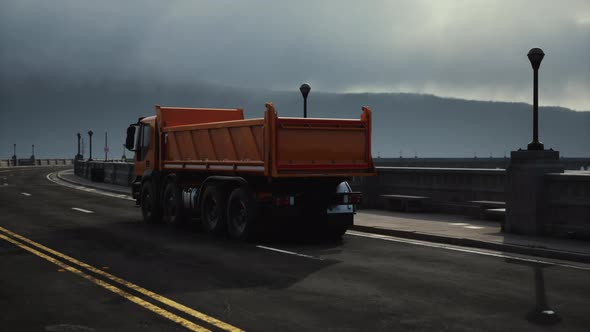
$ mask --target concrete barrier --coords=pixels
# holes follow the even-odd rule
[[[127,163],[114,163],[115,168],[114,171],[113,183],[119,185],[130,186],[132,183],[134,175],[133,170],[133,164]]]
[[[104,163],[104,183],[106,183],[115,184],[116,176],[115,168],[115,164],[113,163]]]
[[[85,162],[83,161],[76,160],[74,163],[74,174],[81,177],[84,177],[84,172]]]
[[[423,196],[430,198],[431,205],[434,210],[443,212],[465,214],[475,214],[479,211],[469,201],[504,201],[504,194],[506,183],[506,173],[504,169],[483,169],[449,168],[394,167],[377,167],[377,177],[355,177],[351,183],[353,189],[363,192],[363,203],[360,208],[384,209],[385,203],[379,196],[390,194],[402,195]]]
[[[505,202],[507,198],[506,192],[508,178],[504,169],[429,168],[409,167],[377,167],[377,176],[355,178],[350,182],[354,190],[363,192],[363,203],[360,208],[384,209],[386,202],[380,199],[380,195],[391,194],[421,196],[429,197],[434,209],[441,212],[469,215],[477,215],[479,211],[470,201],[496,201]],[[567,172],[560,174],[547,174],[544,178],[546,185],[547,207],[548,215],[543,220],[543,234],[552,236],[582,239],[590,239],[590,173],[578,172]]]
[[[507,177],[505,169],[434,168],[408,167],[377,167],[377,177],[354,177],[350,183],[354,190],[363,192],[363,203],[359,208],[384,208],[384,203],[379,196],[385,194],[425,196],[430,198],[430,203],[434,209],[443,212],[471,215],[478,215],[480,208],[473,205],[470,201],[506,201]],[[545,235],[574,237],[583,239],[590,238],[590,174],[576,173],[546,174],[548,200],[550,215],[545,226]],[[92,161],[76,161],[74,169],[77,175],[91,180],[92,170],[100,169],[104,172],[104,182],[124,186],[130,186],[134,178],[133,163]]]
[[[590,174],[577,174],[568,172],[560,174],[549,174],[544,177],[548,188],[547,196],[548,206],[548,221],[545,225],[544,233],[573,238],[590,239]]]
[[[130,163],[115,162],[111,163],[104,163],[104,182],[123,186],[130,186],[133,179],[133,164]]]
[[[96,181],[100,179],[101,182],[125,186],[130,186],[133,180],[133,163],[118,162],[86,161],[75,161],[74,168],[74,173],[78,176],[91,180]]]

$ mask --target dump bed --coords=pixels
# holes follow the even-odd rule
[[[349,119],[285,118],[278,117],[273,105],[268,103],[264,118],[244,120],[242,109],[197,109],[156,107],[158,124],[162,134],[161,155],[161,169],[186,170],[235,174],[243,173],[273,177],[313,177],[373,175],[374,171],[371,155],[371,111],[363,106],[361,118],[357,120]]]

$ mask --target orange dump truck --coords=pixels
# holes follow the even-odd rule
[[[310,224],[310,230],[334,237],[341,236],[353,223],[355,204],[360,203],[361,194],[352,190],[346,181],[354,176],[369,176],[375,173],[371,155],[371,110],[363,106],[360,119],[334,119],[278,117],[273,105],[267,103],[264,118],[244,119],[242,109],[222,109],[180,108],[156,106],[156,115],[143,118],[128,128],[126,146],[130,150],[135,151],[134,164],[135,179],[132,188],[133,197],[141,208],[144,221],[174,223],[198,217],[204,231],[217,234],[229,234],[232,238],[249,239],[270,226],[288,221]]]

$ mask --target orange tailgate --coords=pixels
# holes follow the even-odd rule
[[[344,119],[294,118],[282,118],[278,117],[274,118],[273,176],[278,176],[343,175],[368,175],[374,172],[371,154],[371,110],[364,106],[360,120]]]

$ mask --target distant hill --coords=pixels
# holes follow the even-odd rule
[[[302,98],[296,86],[290,92],[217,86],[201,82],[193,84],[170,84],[148,81],[101,81],[83,82],[55,77],[31,77],[26,79],[0,80],[0,158],[9,158],[12,154],[12,143],[18,143],[18,156],[30,156],[30,144],[35,144],[38,157],[73,157],[76,151],[76,132],[86,133],[90,128],[95,132],[93,152],[99,156],[103,156],[104,132],[109,131],[109,145],[114,156],[121,157],[126,126],[140,116],[151,115],[155,104],[196,107],[243,107],[247,117],[262,117],[266,101],[274,102],[280,116],[302,116]],[[445,157],[502,156],[512,150],[526,147],[532,136],[532,106],[524,103],[492,102],[445,98],[430,95],[399,93],[357,93],[353,94],[323,93],[312,90],[308,99],[309,117],[329,117],[358,118],[364,105],[370,106],[374,114],[373,154],[388,157],[406,156],[433,157]],[[547,148],[559,150],[565,156],[590,157],[590,112],[576,112],[562,107],[541,107],[540,112],[540,138]]]

